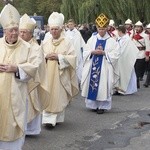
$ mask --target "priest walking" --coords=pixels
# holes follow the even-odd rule
[[[95,34],[88,40],[87,45],[84,52],[83,51],[84,62],[84,66],[82,76],[81,84],[82,92],[82,96],[86,98],[85,99],[86,107],[92,109],[97,110],[95,111],[99,114],[103,114],[106,110],[110,110],[112,105],[112,96],[113,76],[113,66],[119,56],[119,52],[115,50],[117,42],[107,33],[107,28],[109,21],[109,19],[103,14],[102,14],[96,19],[97,29],[98,33]]]
[[[44,50],[45,57],[47,64],[46,66],[48,78],[48,87],[50,95],[49,103],[48,107],[44,110],[43,116],[42,123],[47,125],[48,126],[54,126],[59,122],[64,122],[65,113],[65,109],[71,100],[73,96],[75,96],[78,92],[78,84],[76,72],[76,57],[75,50],[69,38],[66,38],[62,27],[63,27],[64,18],[63,14],[61,14],[57,12],[53,12],[50,16],[48,20],[48,21],[50,28],[50,32],[52,36],[50,38],[43,42],[42,47],[43,52]]]

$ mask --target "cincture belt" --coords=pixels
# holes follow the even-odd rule
[[[140,50],[138,51],[142,51],[146,49],[146,47],[144,46],[142,47],[136,47]]]

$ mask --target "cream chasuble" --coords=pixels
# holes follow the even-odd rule
[[[32,80],[31,78],[29,82],[28,81],[29,98],[30,100],[28,102],[28,122],[32,121],[38,114],[48,106],[48,95],[49,97],[48,90],[47,76],[46,71],[46,65],[43,52],[37,42],[33,37],[29,42],[31,46],[31,49],[33,49],[35,54],[38,56],[38,61],[39,67],[37,72],[36,77],[37,78],[39,82],[34,82],[33,78]]]
[[[0,141],[14,141],[19,138],[23,136],[24,132],[26,109],[27,88],[27,84],[25,82],[21,82],[19,79],[15,78],[15,77],[14,73],[10,73],[0,72],[0,130]],[[37,62],[37,56],[33,55],[30,50],[30,45],[19,38],[17,42],[16,43],[12,45],[5,42],[5,37],[1,39],[0,38],[0,43],[1,47],[0,52],[0,63],[2,64],[6,64],[10,63],[11,64],[15,64],[20,68],[29,76],[34,78],[35,79],[34,77],[37,71],[38,66],[36,62]]]
[[[57,53],[59,58],[59,61],[55,61],[47,60],[47,68],[48,82],[48,86],[50,95],[49,104],[45,111],[55,113],[62,112],[64,109],[68,104],[72,97],[76,95],[78,92],[78,84],[75,70],[76,68],[76,57],[74,49],[70,43],[69,40],[61,36],[58,40],[54,42],[51,38],[44,43],[43,44],[42,48],[45,54],[46,55],[53,52]]]

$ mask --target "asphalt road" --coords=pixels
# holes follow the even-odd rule
[[[108,149],[119,148],[128,146],[131,139],[139,136],[141,132],[144,132],[150,130],[150,88],[145,88],[141,86],[137,93],[133,95],[125,96],[113,96],[113,103],[112,110],[102,115],[96,114],[96,112],[86,109],[85,106],[84,99],[80,95],[76,96],[71,104],[67,107],[66,111],[65,122],[61,124],[58,124],[55,128],[51,128],[47,129],[48,128],[42,127],[41,135],[35,136],[30,136],[26,137],[25,146],[24,144],[23,150],[103,150]],[[144,83],[141,81],[141,85]]]

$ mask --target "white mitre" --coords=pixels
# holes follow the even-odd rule
[[[128,18],[125,22],[125,24],[132,24],[132,21],[129,19]]]
[[[54,27],[57,26],[62,28],[63,27],[64,19],[64,15],[62,13],[54,12],[49,16],[48,21],[48,23],[50,27]]]
[[[36,22],[34,18],[30,18],[27,14],[25,14],[20,18],[19,29],[24,29],[32,31],[34,30],[36,26]]]
[[[16,27],[20,26],[19,25],[20,15],[16,8],[10,4],[6,4],[8,5],[4,5],[6,6],[2,9],[0,17],[0,21],[3,28],[4,29]]]
[[[143,26],[142,22],[141,21],[137,21],[139,22],[135,23],[135,26]]]

